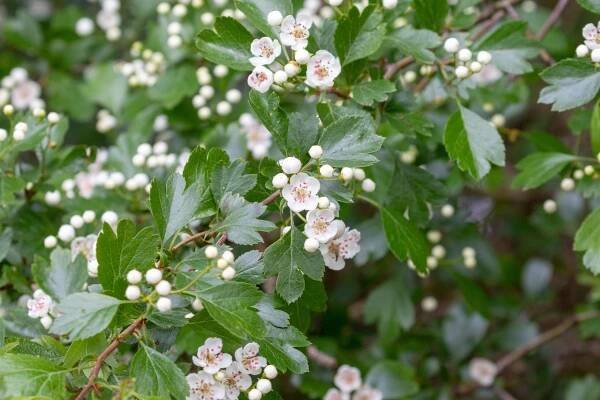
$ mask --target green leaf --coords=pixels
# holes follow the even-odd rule
[[[595,105],[593,109],[590,126],[590,132],[592,148],[594,154],[600,153],[600,100]]]
[[[415,11],[415,23],[417,27],[424,28],[437,32],[441,31],[445,24],[446,17],[449,8],[446,0],[413,0],[413,7]]]
[[[455,161],[460,169],[467,172],[476,179],[481,179],[491,170],[491,164],[504,167],[505,159],[505,150],[503,142],[495,127],[475,113],[459,105],[459,109],[448,120],[444,134],[444,143],[451,159]]]
[[[323,155],[320,162],[329,164],[335,167],[349,166],[354,167],[362,167],[372,165],[378,161],[376,157],[370,153],[376,153],[381,147],[384,138],[375,134],[375,130],[372,121],[365,117],[359,116],[344,116],[334,121],[324,129],[319,142],[323,149]]]
[[[513,182],[513,187],[520,187],[527,190],[535,188],[540,186],[556,176],[570,163],[578,159],[578,157],[570,154],[551,152],[537,152],[529,155],[517,164],[517,168],[520,172],[515,178]]]
[[[591,214],[587,216],[578,230],[575,237],[574,246],[574,251],[585,251],[583,262],[586,267],[595,275],[600,274],[600,209],[596,209]]]
[[[63,370],[57,365],[48,360],[41,357],[25,354],[5,354],[0,357],[0,397],[6,399],[21,396],[38,396],[43,398],[60,399],[65,398],[66,394],[65,376],[67,371]]]
[[[365,304],[364,313],[365,322],[370,324],[377,323],[379,336],[385,343],[390,343],[394,341],[398,338],[401,329],[406,330],[410,329],[415,321],[415,310],[408,289],[404,283],[401,276],[397,275],[394,279],[392,279],[370,292],[369,296]],[[382,308],[382,304],[387,305]]]
[[[429,245],[422,231],[420,231],[414,223],[405,218],[401,209],[390,207],[381,208],[381,217],[389,249],[399,260],[403,260],[410,259],[414,264],[417,270],[422,273],[427,273],[426,259],[429,254]]]
[[[541,90],[538,102],[544,104],[552,104],[552,110],[560,112],[581,106],[593,100],[596,96],[600,87],[600,71],[591,63],[581,59],[565,59],[551,66],[543,71],[540,76],[544,81],[550,85]]]
[[[40,26],[37,22],[25,9],[20,9],[15,17],[7,18],[3,24],[3,35],[7,43],[11,44],[16,47],[26,51],[29,53],[34,53],[43,45],[44,37]]]
[[[389,122],[392,129],[397,132],[408,136],[415,137],[419,135],[428,137],[432,136],[432,131],[434,130],[435,126],[425,115],[420,112],[408,112],[410,113],[399,114],[390,114],[386,113],[385,116]]]
[[[269,362],[276,366],[279,371],[285,372],[288,370],[296,374],[303,374],[309,372],[308,362],[306,357],[303,353],[292,346],[292,345],[275,340],[259,340],[258,342],[260,346],[261,354],[267,358]]]
[[[129,220],[121,220],[118,225],[116,235],[111,226],[105,223],[96,243],[96,255],[98,262],[98,279],[102,285],[104,292],[119,298],[123,298],[127,286],[126,275],[131,269],[137,269],[144,272],[153,266],[159,244],[158,238],[151,227],[147,227],[137,232],[134,223]]]
[[[162,240],[163,247],[185,226],[189,223],[201,204],[201,194],[199,188],[199,184],[195,183],[186,188],[186,183],[183,177],[177,173],[172,173],[165,183],[156,179],[152,181],[150,192],[150,208]]]
[[[215,230],[219,232],[226,232],[228,240],[238,244],[249,245],[263,242],[262,238],[258,232],[267,232],[276,228],[272,222],[258,219],[266,210],[266,206],[259,203],[250,203],[246,201],[240,196],[236,194],[227,193],[221,201],[220,208],[225,218],[215,226]]]
[[[353,86],[352,95],[353,99],[358,103],[365,106],[371,106],[375,102],[382,102],[388,100],[388,94],[396,91],[396,88],[393,82],[385,80],[377,80],[373,81],[363,82]]]
[[[106,348],[107,344],[106,338],[103,332],[86,339],[73,342],[69,347],[65,354],[63,364],[66,368],[70,368],[90,356],[95,356],[101,353]]]
[[[272,11],[279,11],[284,16],[293,14],[293,9],[291,0],[235,0],[235,5],[247,18],[255,27],[267,36],[276,37],[278,36],[277,32],[273,27],[268,24],[267,19],[268,14]]]
[[[13,230],[10,228],[6,228],[0,235],[0,262],[4,260],[10,249],[13,235]]]
[[[281,151],[285,153],[287,149],[288,117],[283,109],[279,105],[280,100],[278,95],[274,92],[263,94],[253,90],[249,93],[249,103],[257,117],[272,135],[275,142]]]
[[[251,250],[237,257],[234,262],[233,267],[236,271],[235,279],[243,282],[247,282],[255,284],[261,284],[264,280],[263,274],[264,266],[262,259],[262,252],[255,250]]]
[[[436,59],[435,54],[429,49],[437,47],[441,44],[441,39],[436,33],[426,29],[415,29],[409,25],[402,28],[385,37],[385,46],[390,48],[397,49],[404,55],[411,56],[418,62],[432,64]]]
[[[86,259],[80,253],[72,262],[71,257],[71,251],[66,249],[57,248],[52,251],[50,258],[50,263],[46,260],[36,255],[32,267],[32,274],[36,282],[47,294],[56,299],[62,299],[73,293],[79,292],[83,290],[83,285],[86,283],[88,276]]]
[[[118,72],[115,64],[100,64],[88,68],[85,72],[85,84],[82,89],[85,96],[95,102],[107,108],[114,113],[119,113],[126,99],[128,88],[127,78],[122,74]]]
[[[600,14],[600,0],[577,0],[580,6],[588,10],[597,14]]]
[[[524,21],[508,21],[499,25],[492,31],[482,38],[476,46],[476,50],[484,50],[492,53],[492,63],[501,70],[510,74],[523,74],[534,70],[526,60],[537,56],[539,50],[537,44],[527,38],[528,23]]]
[[[264,272],[268,275],[277,275],[276,288],[277,292],[287,303],[291,303],[297,300],[302,294],[305,288],[304,275],[314,280],[320,281],[324,273],[324,262],[319,252],[309,253],[304,250],[304,242],[306,238],[295,226],[290,231],[282,237],[276,242],[269,246],[264,253]]]
[[[223,64],[233,69],[243,71],[252,70],[253,67],[248,60],[251,56],[250,48],[253,36],[245,27],[233,18],[229,17],[218,17],[214,25],[214,30],[204,30],[199,33],[196,39],[196,46],[203,57],[212,62],[218,64]]]
[[[396,361],[383,361],[374,365],[370,370],[366,378],[366,384],[381,391],[384,399],[392,399],[407,398],[416,394],[419,390],[419,386],[416,380],[414,371],[411,367]]]
[[[236,160],[229,166],[222,165],[216,166],[212,175],[211,186],[211,190],[216,202],[220,201],[226,193],[238,194],[242,196],[252,189],[256,184],[257,177],[253,174],[244,174],[246,163],[242,160]]]
[[[162,74],[156,83],[148,91],[148,96],[153,100],[159,102],[167,108],[173,108],[185,98],[190,97],[197,92],[199,85],[196,76],[195,69],[189,65],[183,65],[169,69]]]
[[[51,325],[50,332],[59,335],[68,335],[68,341],[82,340],[95,335],[107,328],[117,311],[120,301],[113,297],[95,293],[75,293],[63,299],[57,307],[59,315]]]
[[[138,350],[131,361],[130,372],[131,376],[135,379],[135,385],[136,391],[142,394],[149,395],[159,396],[170,399],[184,400],[189,392],[187,382],[183,373],[168,357],[140,342]]]
[[[334,38],[336,51],[344,66],[356,61],[367,57],[373,54],[378,50],[382,43],[386,32],[385,25],[382,23],[383,17],[380,11],[374,6],[368,6],[361,12],[355,7],[351,8],[348,13],[339,19]]]
[[[460,306],[454,306],[449,311],[442,325],[442,333],[444,342],[451,356],[452,360],[459,361],[466,357],[481,340],[485,335],[489,323],[480,315],[475,313],[469,315]]]
[[[459,273],[453,273],[452,276],[470,308],[487,318],[490,314],[490,307],[487,294],[470,278],[464,276]]]
[[[287,155],[294,155],[301,158],[306,157],[311,146],[316,143],[319,131],[319,121],[316,113],[313,108],[309,111],[295,112],[289,113],[289,125],[286,137],[285,151]]]

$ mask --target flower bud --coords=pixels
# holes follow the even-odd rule
[[[283,159],[278,162],[284,173],[289,174],[295,174],[299,172],[302,166],[302,164],[300,160],[295,157],[288,157]]]
[[[155,268],[152,268],[147,271],[146,270],[145,276],[146,282],[152,285],[156,284],[162,280],[162,273],[159,269]]]
[[[312,253],[319,249],[319,245],[320,245],[318,240],[314,238],[307,238],[304,243],[304,248],[307,252]]]
[[[320,174],[325,177],[332,177],[334,172],[334,171],[333,167],[328,164],[325,164],[321,166],[319,170]]]
[[[288,182],[288,176],[283,173],[278,173],[273,177],[272,182],[274,188],[280,189],[284,187]]]
[[[277,369],[276,368],[274,365],[267,365],[264,369],[263,371],[264,375],[267,379],[274,379],[277,377],[278,373]]]
[[[158,310],[161,312],[167,312],[171,310],[171,300],[167,297],[160,297],[157,301],[156,305]]]
[[[218,255],[218,250],[216,246],[210,245],[206,247],[204,251],[206,257],[210,259],[213,259],[217,257]]]
[[[222,273],[222,277],[224,280],[228,281],[234,278],[236,273],[235,269],[232,267],[228,267],[224,269]]]
[[[275,10],[277,11],[272,11],[268,13],[267,17],[267,21],[269,25],[274,26],[278,26],[282,23],[283,17],[283,16],[280,11]]]
[[[449,53],[456,53],[459,49],[460,44],[458,40],[452,37],[447,39],[444,43],[444,49]]]
[[[375,182],[372,180],[368,178],[364,180],[361,185],[362,189],[366,192],[372,192],[375,190],[376,186]]]
[[[131,270],[127,273],[126,278],[128,282],[129,283],[134,285],[140,283],[142,279],[142,273],[136,269],[132,269],[134,270]]]
[[[320,159],[323,154],[323,149],[321,146],[317,145],[313,145],[309,150],[309,154],[312,159]]]
[[[140,298],[141,294],[140,288],[136,285],[129,285],[126,289],[125,293],[125,297],[129,300],[134,301]]]

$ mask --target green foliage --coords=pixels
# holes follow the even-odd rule
[[[415,10],[415,22],[418,27],[422,27],[437,32],[443,28],[448,11],[448,5],[447,1],[441,0],[413,0],[413,6]]]
[[[591,101],[595,98],[600,87],[600,72],[598,72],[594,65],[583,60],[577,59],[564,59],[544,70],[540,75],[543,80],[550,85],[541,90],[538,102],[545,104],[552,104],[552,111],[563,111],[575,108],[583,105]]]
[[[583,222],[575,235],[574,250],[579,251],[585,251],[583,262],[586,267],[595,275],[600,274],[600,238],[599,234],[600,222],[600,210],[596,208]]]
[[[388,95],[396,90],[395,85],[391,82],[384,80],[374,80],[376,81],[364,82],[354,86],[352,94],[355,101],[362,105],[369,106],[373,104],[373,102],[382,102],[388,100]]]
[[[188,391],[188,386],[182,371],[165,355],[141,343],[141,345],[131,361],[130,367],[131,375],[136,377],[135,385],[138,392],[143,394],[181,400],[186,398]]]
[[[59,300],[64,298],[71,294],[81,291],[87,280],[87,267],[85,259],[82,255],[78,255],[72,262],[71,257],[71,251],[58,248],[53,250],[50,256],[50,262],[38,256],[36,257],[32,266],[32,273],[36,282],[46,293]]]
[[[383,42],[386,33],[385,28],[381,23],[383,18],[382,13],[373,6],[368,6],[361,12],[355,7],[351,8],[349,12],[338,22],[338,26],[335,33],[335,47],[338,55],[343,65],[347,65],[351,63],[369,56],[376,52]]]
[[[540,152],[531,154],[519,162],[516,167],[521,171],[514,179],[513,184],[524,189],[530,189],[538,187],[554,177],[558,174],[568,165],[577,159],[577,157],[569,154],[559,153]]]
[[[7,398],[22,397],[27,396],[39,398],[63,398],[65,395],[65,377],[66,371],[57,365],[42,357],[25,354],[4,354],[0,356],[0,396]]]
[[[215,63],[222,64],[237,70],[248,70],[252,69],[251,65],[248,60],[251,56],[250,47],[253,37],[242,25],[234,19],[229,17],[218,17],[214,25],[214,30],[204,30],[199,33],[196,39],[196,46],[203,57]]]

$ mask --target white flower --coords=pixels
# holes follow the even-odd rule
[[[240,119],[241,131],[246,134],[248,151],[249,149],[254,159],[261,159],[265,157],[272,143],[272,136],[270,132],[251,115],[247,114],[245,117]]]
[[[587,47],[592,50],[600,47],[600,32],[599,27],[593,24],[589,23],[584,26],[582,30],[582,34],[585,40],[584,42]]]
[[[186,378],[190,391],[187,400],[219,400],[225,398],[225,389],[223,385],[215,381],[212,375],[204,372],[199,372],[187,375]]]
[[[350,392],[358,389],[362,384],[361,374],[358,368],[352,367],[348,365],[342,365],[338,369],[334,378],[334,382],[337,387],[343,392]]]
[[[78,254],[82,254],[86,259],[88,263],[88,269],[92,266],[92,270],[97,267],[96,249],[97,235],[91,234],[85,237],[78,237],[71,242],[71,254],[73,261],[77,256]]]
[[[496,364],[487,359],[481,358],[473,358],[469,365],[469,374],[471,378],[478,384],[482,386],[488,386],[492,385],[495,379],[496,375],[498,371]]]
[[[336,214],[331,209],[327,208],[328,209],[315,209],[308,212],[306,216],[307,221],[305,225],[304,232],[307,237],[316,239],[321,243],[325,243],[334,238],[337,233],[337,225],[333,223]]]
[[[223,345],[221,338],[208,338],[203,345],[198,348],[197,357],[193,356],[192,360],[195,365],[203,368],[204,372],[211,374],[217,373],[220,369],[228,367],[232,361],[231,355],[222,352]]]
[[[345,259],[349,259],[355,256],[360,250],[359,242],[361,237],[360,232],[354,229],[350,230],[346,228],[344,233],[339,237],[330,241],[330,242],[321,245],[320,250],[326,266],[333,270],[340,270],[344,268],[345,264]]]
[[[254,56],[249,59],[250,63],[255,66],[270,65],[281,53],[281,46],[278,40],[274,40],[268,37],[262,37],[262,38],[253,40],[251,44],[251,52]]]
[[[315,209],[318,204],[318,193],[320,189],[320,183],[316,178],[311,177],[304,173],[299,173],[291,177],[289,184],[282,189],[282,195],[287,202],[288,207],[293,211],[298,212],[305,210],[309,211]]]
[[[332,87],[335,79],[341,73],[341,66],[339,58],[335,57],[329,52],[325,50],[319,50],[309,59],[307,66],[307,74],[306,85],[316,88],[327,88]]]
[[[28,316],[32,318],[42,318],[48,315],[51,310],[53,303],[51,297],[45,294],[40,288],[33,293],[33,299],[27,300]]]
[[[347,393],[342,392],[335,388],[330,388],[327,392],[323,399],[324,400],[349,400],[349,394]]]
[[[360,387],[352,396],[352,400],[383,400],[383,395],[381,391],[377,389],[372,388],[367,385]]]
[[[21,110],[32,107],[39,99],[41,91],[39,84],[33,81],[25,80],[25,81],[17,83],[13,89],[11,95],[11,104],[17,109]]]
[[[254,342],[250,342],[242,348],[238,348],[235,352],[235,358],[239,365],[241,370],[252,375],[257,375],[261,373],[263,368],[267,365],[266,359],[258,354],[260,348],[258,344]]]
[[[292,15],[285,16],[281,24],[281,30],[280,37],[282,45],[290,46],[295,50],[307,47],[308,42],[309,30],[312,25],[312,17],[309,13],[300,11],[295,19]]]
[[[237,400],[241,391],[246,391],[252,384],[252,378],[246,373],[243,370],[237,362],[233,362],[224,372],[224,377],[221,381],[225,388],[225,398],[229,400]]]
[[[264,93],[268,91],[271,86],[273,82],[273,72],[263,66],[256,66],[247,79],[247,81],[249,86],[259,92]]]

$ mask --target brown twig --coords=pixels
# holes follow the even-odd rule
[[[95,385],[95,380],[99,374],[103,363],[117,348],[123,341],[141,327],[144,322],[144,318],[142,317],[137,319],[117,336],[109,345],[98,357],[90,373],[87,384],[82,389],[74,400],[81,400],[85,399],[88,393]]]
[[[175,252],[181,248],[181,247],[202,237],[211,232],[207,230],[206,230],[194,234],[189,236],[173,246],[172,251]]]
[[[569,0],[559,0],[555,6],[547,20],[544,23],[542,27],[536,36],[536,40],[540,40],[544,38],[551,28],[558,20],[565,8],[568,4]]]
[[[414,62],[413,58],[409,56],[402,59],[394,63],[386,65],[386,69],[384,75],[384,80],[388,80],[394,76],[399,70],[409,65]]]

